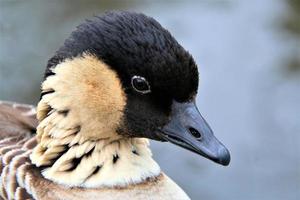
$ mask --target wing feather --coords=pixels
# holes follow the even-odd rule
[[[13,103],[14,102],[6,102],[0,101],[0,140],[11,137],[16,137],[16,139],[20,138],[21,139],[34,133],[36,129],[37,123],[35,107],[30,105]]]

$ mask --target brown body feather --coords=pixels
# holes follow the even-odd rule
[[[35,108],[32,106],[26,105],[7,102],[0,102],[0,160],[1,158],[0,167],[1,178],[0,189],[1,199],[32,199],[25,189],[21,187],[17,180],[17,169],[21,167],[21,166],[30,165],[30,162],[28,157],[32,149],[36,144],[35,138],[31,136],[35,131],[38,122],[35,115]]]
[[[1,141],[4,138],[17,136],[18,137],[23,137],[26,135],[30,135],[30,133],[34,132],[38,122],[36,118],[36,114],[35,109],[34,107],[29,105],[19,104],[7,102],[1,102],[0,100],[0,137]]]

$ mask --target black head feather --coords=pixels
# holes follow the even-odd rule
[[[190,101],[196,95],[198,84],[198,74],[197,67],[191,55],[185,50],[178,43],[167,30],[162,27],[156,20],[143,14],[128,12],[109,12],[104,15],[95,17],[78,26],[64,44],[48,62],[45,78],[53,73],[50,69],[66,59],[79,56],[86,52],[93,54],[103,61],[116,71],[121,81],[127,96],[127,104],[125,112],[125,123],[126,127],[120,127],[120,133],[125,133],[132,136],[138,136],[156,139],[153,133],[157,127],[164,125],[168,120],[171,105],[173,100],[180,102]],[[131,86],[131,78],[134,76],[140,76],[145,78],[149,83],[151,87],[151,93],[147,94],[141,94],[136,92]]]

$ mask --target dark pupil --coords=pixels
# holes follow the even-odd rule
[[[143,79],[137,78],[133,80],[133,84],[135,88],[141,91],[145,91],[149,89],[147,84]]]

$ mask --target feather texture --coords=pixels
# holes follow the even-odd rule
[[[34,107],[30,106],[5,102],[0,104],[0,122],[1,126],[0,137],[0,170],[1,174],[0,189],[0,199],[8,199],[25,200],[29,199],[48,200],[70,200],[95,199],[116,200],[120,199],[155,200],[161,199],[170,200],[189,200],[188,196],[172,180],[162,173],[155,177],[145,179],[143,182],[139,183],[113,187],[92,188],[88,189],[83,187],[68,187],[51,181],[44,178],[41,172],[42,168],[37,167],[32,164],[29,157],[37,143],[36,139],[32,134],[37,122],[35,118]],[[30,110],[30,116],[28,114]]]

